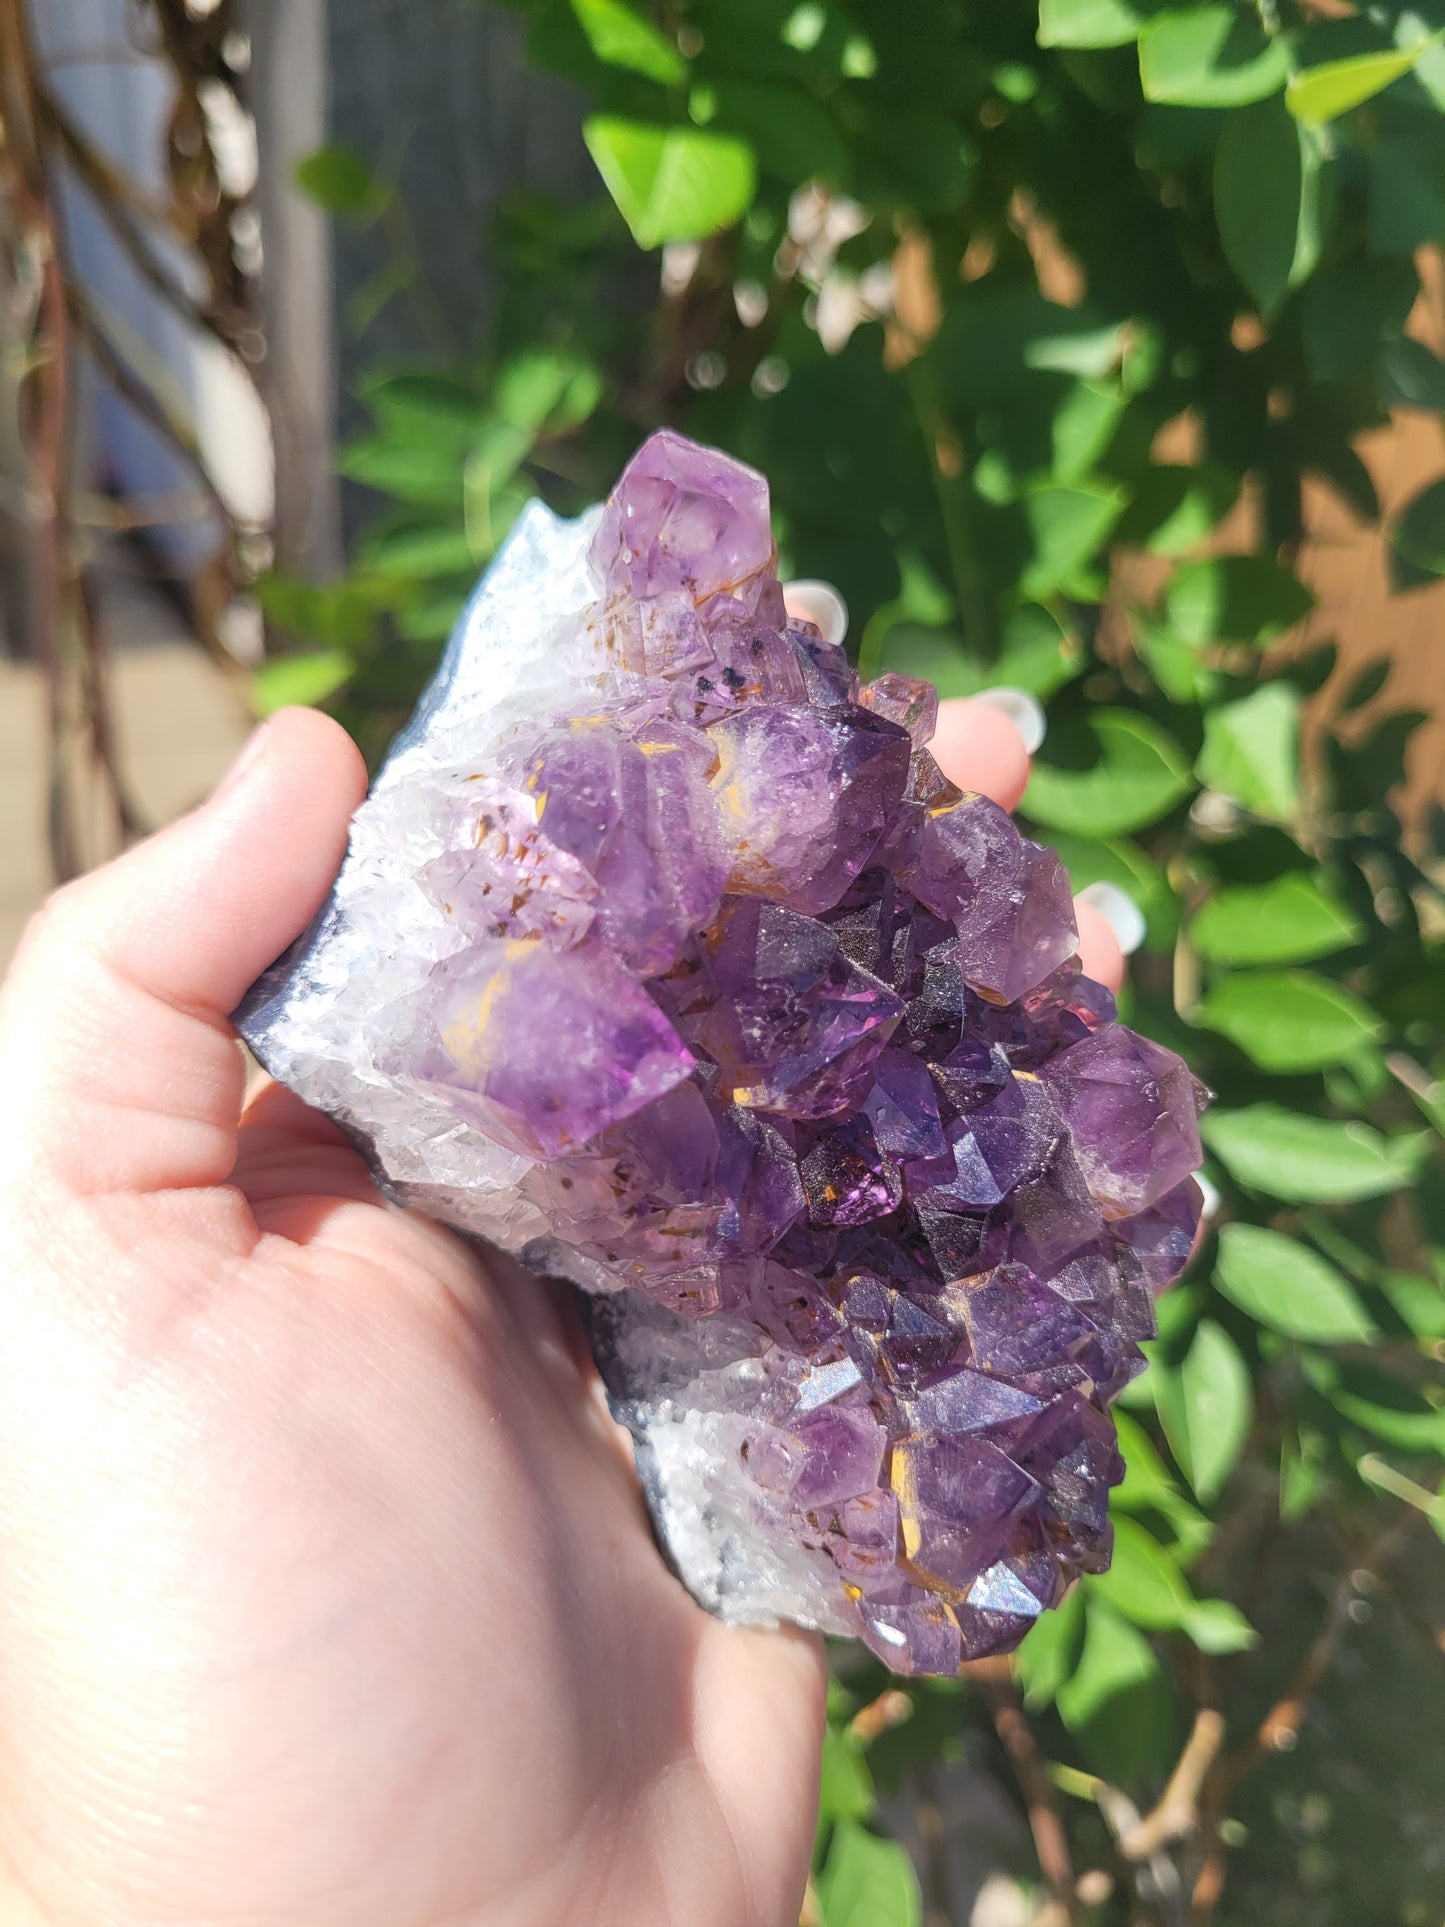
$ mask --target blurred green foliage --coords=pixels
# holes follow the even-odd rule
[[[1346,730],[1301,754],[1302,704],[1333,673],[1331,647],[1274,650],[1312,606],[1298,573],[1303,486],[1320,483],[1367,523],[1381,514],[1355,440],[1396,409],[1445,410],[1445,364],[1405,330],[1419,290],[1417,249],[1445,238],[1445,1],[1363,6],[1157,0],[513,0],[527,17],[529,59],[576,82],[589,99],[586,140],[607,193],[582,208],[515,198],[492,239],[503,290],[493,338],[464,367],[379,369],[364,382],[373,431],[342,451],[342,472],[388,499],[357,545],[347,577],[321,589],[275,579],[265,589],[272,622],[306,643],[257,675],[259,705],[327,700],[374,754],[403,719],[467,594],[525,500],[539,492],[565,512],[603,494],[640,436],[667,420],[748,460],[769,475],[785,570],[833,578],[854,610],[860,665],[934,675],[946,695],[1004,682],[1036,692],[1051,712],[1021,816],[1056,842],[1080,885],[1120,882],[1149,923],[1127,1014],[1182,1051],[1219,1095],[1206,1124],[1216,1226],[1187,1282],[1163,1303],[1152,1367],[1120,1415],[1127,1476],[1112,1569],[1044,1619],[1017,1656],[1016,1677],[1076,1864],[1108,1871],[1063,1917],[1130,1923],[1263,1917],[1231,1912],[1225,1862],[1260,1897],[1239,1812],[1279,1851],[1285,1809],[1260,1807],[1250,1777],[1297,1736],[1279,1722],[1304,1679],[1402,1567],[1401,1640],[1445,1532],[1445,902],[1438,813],[1407,839],[1395,802],[1410,732],[1421,719],[1391,705],[1383,659],[1342,692]],[[951,1759],[959,1733],[993,1731],[968,1684],[920,1687],[880,1724],[874,1666],[841,1654],[809,1918],[828,1927],[901,1927],[922,1918],[919,1879],[875,1824],[875,1782],[916,1787]],[[1317,1839],[1288,1876],[1305,1898],[1272,1917],[1321,1923],[1437,1922],[1441,1873],[1424,1850],[1411,1851],[1398,1800],[1341,1802],[1338,1759],[1311,1767],[1332,1801],[1371,1817],[1358,1853],[1320,1862]],[[1201,1709],[1222,1708],[1224,1758],[1195,1786],[1186,1825],[1130,1851],[1128,1814],[1149,1813]],[[1394,583],[1403,595],[1445,574],[1445,481],[1432,482],[1393,516]],[[302,170],[305,190],[350,222],[376,220],[390,197],[354,154],[331,147]],[[1354,1691],[1355,1720],[1404,1721]]]

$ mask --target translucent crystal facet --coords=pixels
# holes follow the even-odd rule
[[[1110,995],[1080,975],[1068,878],[994,803],[949,784],[927,751],[938,709],[931,686],[894,672],[861,689],[841,650],[784,612],[763,478],[668,431],[643,446],[605,507],[568,525],[530,506],[466,611],[437,679],[355,820],[350,854],[319,923],[253,990],[239,1016],[243,1033],[273,1072],[347,1126],[394,1195],[582,1287],[594,1349],[615,1409],[635,1434],[641,1475],[668,1555],[695,1596],[725,1617],[854,1633],[901,1673],[940,1673],[1015,1644],[1078,1573],[1109,1560],[1108,1489],[1122,1473],[1106,1404],[1140,1369],[1154,1298],[1186,1264],[1199,1217],[1199,1089],[1178,1057],[1118,1025]]]

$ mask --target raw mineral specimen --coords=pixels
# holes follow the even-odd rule
[[[892,673],[861,689],[841,650],[783,610],[763,478],[724,456],[661,432],[641,448],[605,508],[566,524],[532,504],[467,608],[437,679],[356,818],[347,862],[317,927],[250,993],[240,1027],[271,1070],[355,1134],[393,1194],[584,1288],[594,1346],[615,1409],[631,1429],[662,1544],[696,1598],[725,1617],[854,1633],[900,1672],[952,1673],[962,1660],[1010,1648],[1076,1575],[1109,1562],[1108,1490],[1122,1472],[1107,1404],[1140,1369],[1156,1293],[1185,1265],[1198,1217],[1199,1091],[1179,1058],[1117,1024],[1112,997],[1080,974],[1068,881],[1055,855],[1021,838],[1002,809],[947,782],[927,750],[938,701],[929,685]]]

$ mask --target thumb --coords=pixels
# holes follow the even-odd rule
[[[105,867],[59,891],[29,927],[0,998],[0,1172],[44,1168],[81,1192],[205,1186],[224,1182],[233,1163],[245,1065],[227,1016],[252,980],[305,928],[322,901],[343,856],[349,818],[366,790],[361,755],[339,726],[312,710],[281,711],[258,729],[214,795],[203,806]]]

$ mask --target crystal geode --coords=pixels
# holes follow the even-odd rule
[[[764,479],[731,459],[662,432],[641,448],[606,506],[568,523],[531,504],[466,609],[437,678],[361,807],[334,894],[313,930],[254,988],[238,1021],[269,1070],[357,1137],[392,1195],[583,1288],[594,1347],[615,1410],[631,1429],[660,1540],[693,1595],[726,1618],[856,1634],[897,1670],[936,1673],[1013,1645],[1074,1577],[1109,1561],[1108,1489],[1122,1474],[1107,1404],[1140,1369],[1156,1293],[1184,1267],[1198,1220],[1198,1089],[1181,1059],[1117,1023],[1110,993],[1080,974],[1068,879],[1055,855],[1022,838],[999,806],[946,781],[927,749],[938,703],[931,686],[893,673],[861,688],[841,649],[784,613]]]

